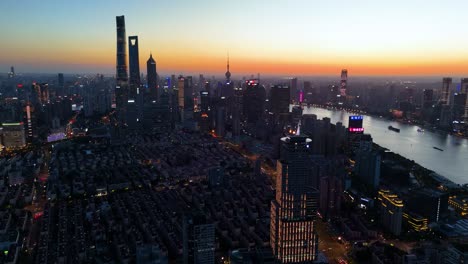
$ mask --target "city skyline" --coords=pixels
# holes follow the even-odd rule
[[[448,4],[417,1],[410,3],[399,1],[384,4],[379,3],[331,1],[334,3],[309,3],[305,1],[296,1],[285,3],[275,1],[271,3],[239,1],[229,3],[212,1],[161,3],[142,1],[131,3],[103,1],[86,5],[54,1],[36,2],[27,0],[23,6],[11,1],[1,3],[2,9],[8,11],[0,20],[6,26],[0,30],[5,38],[0,54],[0,66],[5,73],[12,64],[18,72],[57,73],[85,73],[98,72],[106,74],[115,74],[115,16],[122,15],[126,17],[127,36],[138,36],[140,48],[140,68],[144,69],[144,64],[151,52],[158,65],[158,71],[164,74],[171,73],[195,74],[202,73],[221,75],[225,71],[226,57],[229,51],[231,71],[234,79],[244,75],[260,73],[267,75],[334,75],[346,67],[353,76],[411,75],[424,76],[461,75],[468,74],[468,52],[464,48],[468,43],[468,38],[463,37],[463,16],[450,15],[468,5],[461,1],[452,1]],[[438,18],[437,24],[432,23],[434,16]],[[453,42],[446,36],[454,36]]]

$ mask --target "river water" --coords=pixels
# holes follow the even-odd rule
[[[418,126],[410,125],[388,120],[381,118],[364,115],[364,120],[363,125],[366,133],[371,134],[374,142],[381,146],[412,160],[458,184],[463,184],[468,183],[468,139],[461,138],[443,133],[427,131],[418,132]],[[347,127],[348,125],[348,117],[355,114],[339,110],[332,110],[310,107],[304,107],[303,114],[315,114],[318,118],[329,117],[332,123],[341,122]],[[399,134],[388,129],[389,125],[401,129]],[[440,151],[432,147],[437,147],[445,151]]]

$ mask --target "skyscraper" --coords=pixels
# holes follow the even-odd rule
[[[58,82],[57,95],[64,95],[66,94],[64,90],[64,74],[62,73],[58,73]]]
[[[400,235],[401,231],[402,224],[403,206],[404,206],[403,202],[397,195],[392,193],[388,190],[378,190],[378,199],[380,203],[380,216],[382,224],[385,228],[396,236]]]
[[[461,81],[461,91],[459,91],[463,94],[465,94],[464,115],[464,119],[465,123],[468,123],[468,78],[462,78]]]
[[[347,69],[343,69],[341,73],[341,80],[340,93],[341,97],[346,97],[347,93],[346,95],[347,83],[348,73]]]
[[[443,77],[443,83],[441,92],[440,103],[443,105],[449,105],[450,87],[450,86],[452,82],[452,78],[445,77],[444,79]]]
[[[260,85],[258,79],[252,79],[247,81],[246,82],[246,88],[243,92],[243,110],[244,114],[247,118],[248,123],[254,124],[260,119],[263,114],[265,101],[266,97],[266,92],[264,87]]]
[[[126,55],[126,39],[125,24],[125,20],[124,16],[116,16],[117,36],[117,43],[116,82],[115,96],[116,98],[116,108],[119,110],[123,110],[127,102],[128,90],[127,84],[128,80],[127,68]]]
[[[130,94],[131,92],[132,97],[134,97],[136,93],[136,89],[140,86],[140,79],[139,58],[139,53],[138,36],[130,36],[128,37],[129,43],[129,61],[130,81],[131,89]]]
[[[296,101],[298,100],[297,96],[298,88],[298,79],[294,77],[295,78],[291,78],[289,86],[290,88],[290,100],[292,101]]]
[[[8,78],[12,78],[15,77],[15,71],[14,66],[11,66],[10,71],[8,74]]]
[[[227,61],[227,70],[225,74],[226,80],[226,84],[229,84],[231,81],[231,74],[229,68],[229,56],[228,54]]]
[[[157,74],[156,63],[151,54],[150,53],[150,57],[147,62],[147,76],[148,88],[153,99],[157,98],[158,94],[158,89]]]
[[[214,224],[208,223],[204,215],[200,212],[196,212],[184,215],[183,220],[183,264],[215,264],[215,228]]]
[[[433,103],[433,90],[431,89],[424,89],[423,92],[423,109],[426,109],[431,107]]]
[[[271,112],[272,112],[276,114],[285,113],[289,113],[290,95],[290,87],[285,85],[276,85],[272,87],[271,88],[270,92]]]
[[[281,153],[277,168],[278,177],[276,179],[276,196],[271,205],[270,242],[276,259],[282,263],[307,263],[315,260],[318,252],[318,237],[314,229],[314,222],[316,213],[318,206],[319,193],[316,189],[312,187],[313,183],[311,178],[310,159],[310,144],[312,140],[306,137],[298,136],[281,138]]]

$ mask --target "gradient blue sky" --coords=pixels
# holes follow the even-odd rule
[[[397,0],[390,1],[338,0],[319,1],[313,0],[272,0],[268,1],[252,0],[219,1],[211,0],[187,1],[138,1],[84,0],[80,1],[48,0],[1,0],[0,5],[1,14],[0,71],[7,72],[10,65],[14,65],[18,72],[115,73],[115,15],[125,15],[127,35],[139,35],[141,70],[145,71],[145,63],[151,50],[158,63],[158,71],[169,73],[224,73],[227,50],[231,58],[231,70],[234,75],[252,73],[314,75],[319,74],[338,74],[341,68],[347,68],[357,75],[445,75],[468,74],[468,24],[464,10],[468,10],[468,1],[456,0],[443,1]]]

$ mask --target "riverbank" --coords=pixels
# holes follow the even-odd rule
[[[431,171],[426,173],[429,174],[435,172],[432,177],[447,185],[458,184],[462,185],[468,182],[468,175],[466,175],[466,169],[465,164],[468,159],[468,140],[432,132],[428,130],[423,133],[417,131],[419,127],[411,124],[401,125],[395,122],[382,117],[369,116],[364,112],[351,112],[334,108],[324,107],[316,107],[312,106],[303,108],[303,114],[314,114],[320,119],[329,117],[332,123],[340,122],[347,126],[349,116],[358,115],[364,115],[363,125],[366,133],[371,134],[374,142],[386,148],[392,152],[397,153],[409,160],[412,160]],[[402,133],[396,133],[388,129],[389,125],[400,129]],[[451,183],[440,178],[442,177],[447,178]],[[443,151],[433,148],[435,147],[443,149]]]
[[[461,184],[457,184],[443,176],[431,170],[426,168],[412,160],[409,159],[397,153],[395,153],[375,143],[373,143],[374,148],[381,152],[384,152],[385,158],[404,168],[410,175],[414,176],[418,183],[424,187],[431,188],[436,188],[441,190],[452,191],[464,189]]]
[[[466,135],[458,133],[455,133],[449,130],[445,130],[440,128],[434,127],[434,125],[416,121],[412,120],[402,119],[398,119],[388,116],[377,114],[356,109],[350,109],[342,107],[333,106],[316,104],[311,104],[306,107],[311,107],[324,109],[334,111],[343,111],[354,114],[365,115],[373,117],[385,119],[385,120],[397,122],[401,124],[411,125],[418,126],[426,130],[443,135],[450,135],[455,137],[464,139],[468,139],[468,134]]]

